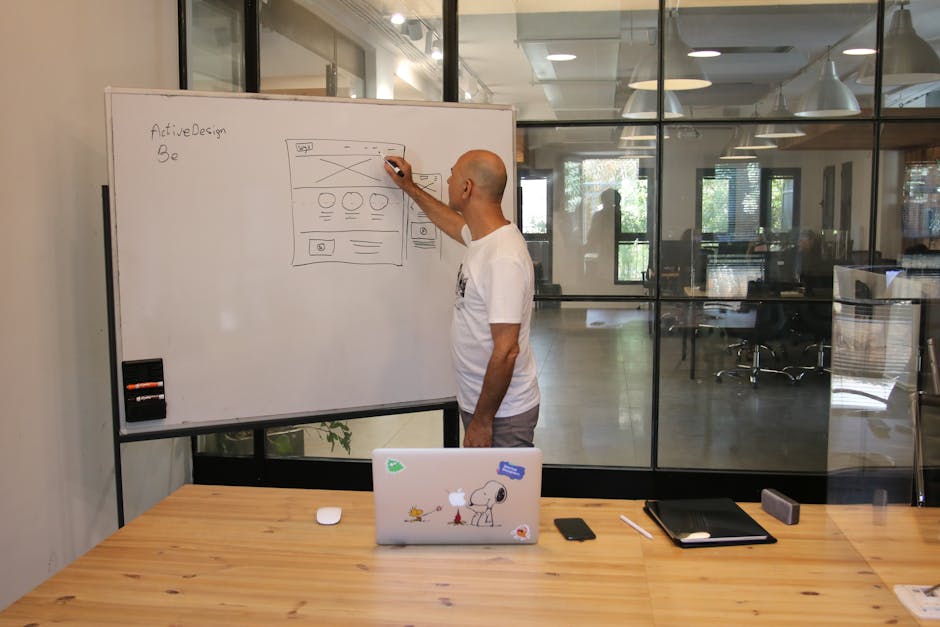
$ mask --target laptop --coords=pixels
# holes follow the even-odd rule
[[[376,537],[377,544],[534,544],[538,541],[542,468],[542,452],[535,448],[381,448],[372,452],[372,463]]]

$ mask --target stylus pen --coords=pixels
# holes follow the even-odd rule
[[[653,540],[653,536],[647,531],[634,522],[630,519],[624,515],[620,515],[620,519],[627,524],[633,528],[642,535],[649,539]]]

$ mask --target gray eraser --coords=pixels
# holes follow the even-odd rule
[[[764,489],[761,493],[761,503],[763,510],[786,524],[791,525],[799,522],[800,503],[773,489]]]

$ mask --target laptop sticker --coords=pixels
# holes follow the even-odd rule
[[[498,481],[490,480],[483,486],[471,493],[467,507],[475,513],[470,523],[473,526],[484,527],[500,526],[495,523],[493,512],[495,506],[506,501],[508,493],[504,485]]]
[[[430,511],[427,511],[416,506],[412,506],[410,509],[408,514],[409,518],[404,521],[407,522],[426,522],[427,517],[434,513],[442,510],[443,509],[440,505]]]
[[[403,463],[393,458],[388,458],[386,461],[386,468],[387,472],[391,474],[395,474],[404,471],[405,467]]]
[[[523,524],[516,527],[513,533],[513,537],[520,542],[524,542],[530,539],[531,535],[529,525]]]
[[[507,461],[500,461],[497,473],[505,476],[512,480],[520,480],[524,478],[525,474],[525,467],[513,464]]]

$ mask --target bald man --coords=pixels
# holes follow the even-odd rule
[[[498,155],[484,150],[473,150],[462,155],[453,166],[448,181],[448,204],[442,203],[414,183],[410,164],[402,158],[391,155],[386,159],[401,171],[399,175],[388,163],[385,168],[390,177],[444,233],[467,247],[458,275],[452,329],[453,358],[457,377],[457,399],[465,433],[463,445],[467,447],[531,447],[539,412],[540,398],[535,363],[529,340],[534,288],[534,268],[524,240],[518,229],[503,216],[501,203],[507,180],[506,166]]]

